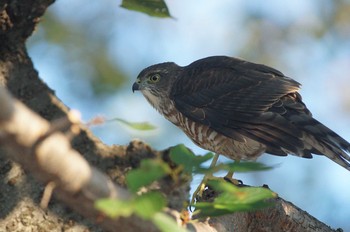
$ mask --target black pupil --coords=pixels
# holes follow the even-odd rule
[[[157,75],[153,75],[155,76],[152,76],[152,80],[154,81],[158,80],[158,76]]]

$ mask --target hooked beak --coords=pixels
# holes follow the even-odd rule
[[[132,86],[132,90],[133,92],[139,90],[139,84],[135,82]]]

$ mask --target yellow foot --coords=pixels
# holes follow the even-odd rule
[[[214,179],[220,180],[224,179],[224,180],[229,182],[239,187],[245,186],[241,180],[233,179],[232,176],[233,175],[229,176],[226,175],[225,177],[221,177],[209,176],[204,177],[200,184],[199,185],[194,192],[191,198],[191,206],[193,206],[197,200],[202,198],[207,186],[206,183],[210,180],[216,180]]]
[[[205,190],[207,186],[206,184],[208,180],[218,179],[222,179],[222,178],[211,176],[213,175],[209,175],[204,177],[199,185],[194,192],[191,198],[191,200],[190,205],[193,206],[198,198],[202,198],[203,193]]]
[[[205,175],[201,182],[192,195],[190,205],[193,206],[195,202],[197,197],[201,198],[204,191],[205,190],[207,181],[211,179],[222,179],[214,176],[210,174],[211,175]],[[234,173],[231,171],[227,173],[227,175],[223,178],[227,181],[237,186],[244,186],[243,182],[240,180],[234,179],[233,176]],[[211,168],[215,167],[216,164],[218,159],[219,155],[215,154],[215,155],[211,164],[210,167]],[[235,161],[239,163],[239,160],[237,160]]]
[[[228,172],[227,175],[224,176],[224,180],[225,180],[233,184],[234,185],[238,186],[242,186],[244,185],[242,181],[240,180],[234,179],[233,176],[233,172]]]
[[[205,189],[206,185],[205,181],[204,183],[204,177],[202,181],[199,185],[194,192],[191,198],[190,206],[191,205],[192,207],[195,203],[197,196],[202,197],[202,195]]]
[[[207,180],[211,178],[213,178],[214,177],[210,174],[211,175],[205,175],[202,180],[201,182],[194,192],[191,198],[191,200],[190,205],[193,206],[195,202],[197,195],[201,197],[203,192],[205,189]],[[219,155],[217,154],[215,154],[212,161],[210,165],[210,168],[216,167],[215,166],[219,157]]]

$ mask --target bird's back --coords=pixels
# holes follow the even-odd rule
[[[232,151],[238,151],[237,146],[244,144],[255,147],[257,151],[266,152],[275,155],[282,155],[292,154],[310,159],[312,153],[326,156],[349,170],[349,160],[350,144],[334,132],[313,118],[310,112],[302,101],[301,97],[298,92],[300,84],[277,70],[264,65],[257,64],[234,58],[222,56],[216,56],[198,60],[183,68],[182,74],[178,76],[171,90],[170,97],[177,111],[187,120],[193,122],[198,126],[205,126],[217,133],[216,137],[220,136],[220,143],[226,139],[228,144],[232,144]],[[194,141],[200,146],[208,149],[208,142]],[[211,149],[211,150],[233,158],[232,155],[226,154],[219,149]],[[243,154],[241,148],[241,154],[235,154],[234,158],[247,157],[247,154]],[[191,137],[195,136],[190,133],[186,132]],[[184,125],[180,125],[184,131]]]

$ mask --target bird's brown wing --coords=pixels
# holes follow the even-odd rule
[[[299,84],[291,79],[286,77],[278,71],[263,65],[259,65],[236,59],[225,57],[212,57],[194,62],[185,68],[183,73],[177,80],[173,86],[171,96],[175,103],[175,107],[182,113],[194,121],[207,125],[223,135],[236,139],[242,139],[242,135],[252,138],[268,146],[275,155],[286,155],[285,149],[291,152],[298,152],[295,150],[304,145],[300,139],[302,135],[300,131],[280,115],[285,110],[281,98],[287,94],[296,92],[299,88]],[[275,112],[269,111],[273,107]]]
[[[179,97],[188,98],[195,107],[209,106],[215,108],[219,108],[224,107],[224,109],[244,114],[255,113],[261,113],[269,108],[284,95],[298,90],[300,85],[299,83],[285,76],[280,72],[267,66],[256,64],[233,58],[225,57],[209,57],[195,62],[184,68],[183,74],[177,80],[171,94],[175,98]]]
[[[305,144],[305,135],[308,131],[301,128],[306,121],[314,123],[312,116],[301,100],[300,95],[296,92],[299,88],[299,83],[285,76],[281,72],[266,66],[227,57],[210,57],[195,62],[184,68],[184,72],[177,79],[171,91],[171,98],[175,103],[175,107],[183,114],[192,120],[209,126],[216,131],[228,137],[241,141],[243,140],[242,135],[263,143],[267,146],[267,152],[276,155],[285,155],[289,153],[308,158],[312,157],[311,153],[322,154],[323,151]],[[315,130],[310,127],[309,131]]]

